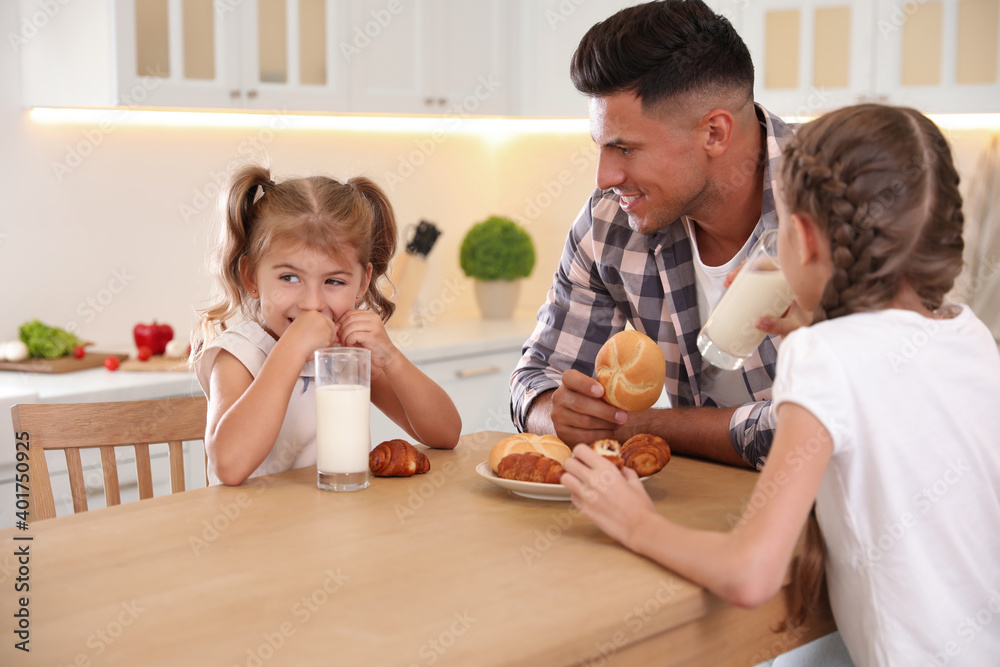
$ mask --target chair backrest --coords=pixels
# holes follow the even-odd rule
[[[28,513],[31,521],[56,517],[55,506],[45,453],[49,449],[61,449],[65,451],[70,488],[75,512],[87,511],[87,499],[80,454],[80,448],[100,448],[106,502],[108,506],[120,504],[119,480],[114,448],[118,446],[134,446],[140,500],[153,497],[149,444],[168,443],[171,493],[185,490],[182,442],[204,439],[206,424],[207,402],[205,397],[183,397],[138,401],[53,404],[22,404],[11,407],[13,425],[18,443],[28,441],[30,484]]]

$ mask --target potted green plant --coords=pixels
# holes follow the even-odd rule
[[[484,319],[508,319],[512,316],[520,289],[520,279],[529,276],[535,263],[535,249],[532,239],[525,230],[511,219],[498,216],[493,216],[474,225],[465,235],[460,248],[460,266],[467,277],[474,278],[477,300]]]

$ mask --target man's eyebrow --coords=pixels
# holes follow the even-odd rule
[[[602,147],[608,148],[612,148],[621,146],[626,145],[634,146],[636,142],[627,142],[624,138],[618,137],[613,137],[604,142],[598,142],[592,135],[592,139]]]

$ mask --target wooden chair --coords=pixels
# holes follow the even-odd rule
[[[140,500],[153,497],[149,444],[168,442],[171,488],[171,494],[185,490],[182,441],[202,440],[205,434],[207,405],[206,397],[183,397],[163,399],[116,402],[58,404],[20,404],[10,408],[15,434],[26,434],[30,468],[29,521],[56,517],[55,504],[44,450],[61,449],[65,451],[70,486],[75,513],[87,511],[87,499],[80,454],[80,448],[100,448],[106,502],[109,507],[121,503],[115,446],[134,446]]]

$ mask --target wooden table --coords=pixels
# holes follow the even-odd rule
[[[829,614],[805,632],[775,634],[771,630],[786,612],[783,594],[755,611],[740,610],[612,542],[567,502],[525,500],[482,480],[474,469],[503,434],[488,432],[465,436],[455,452],[429,451],[431,472],[411,478],[374,479],[366,491],[339,494],[317,490],[314,467],[256,479],[241,487],[213,487],[31,524],[28,531],[0,530],[0,609],[3,665],[366,665],[751,665],[833,630]],[[750,496],[756,473],[678,457],[646,484],[659,509],[681,523],[708,529],[726,529]],[[14,649],[21,595],[28,598],[30,655]],[[28,547],[28,593],[15,592],[19,571],[16,549]]]

